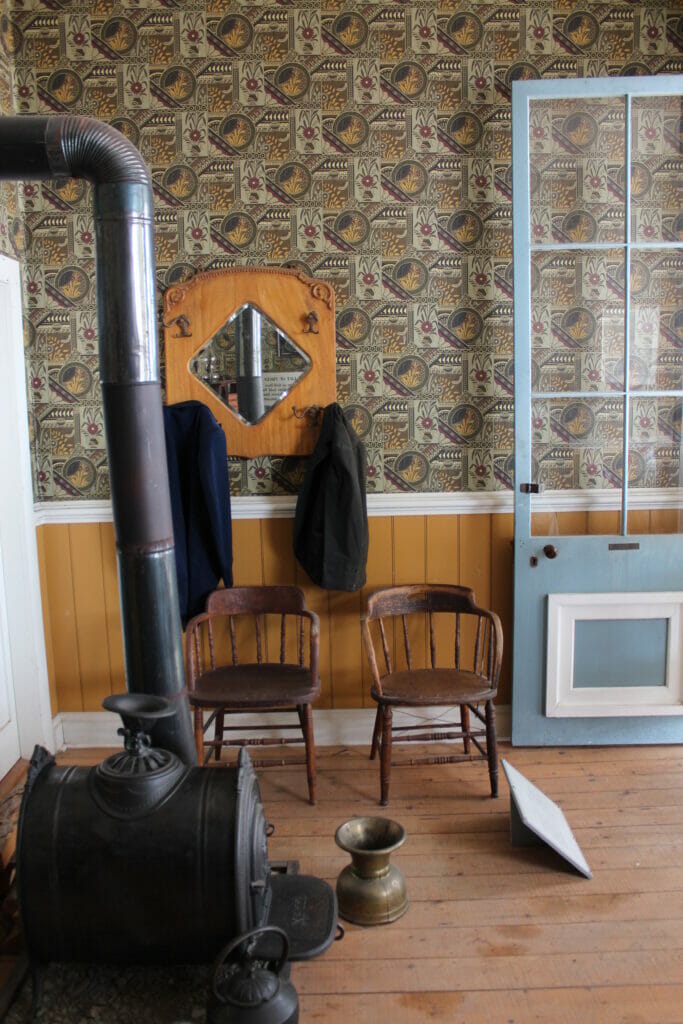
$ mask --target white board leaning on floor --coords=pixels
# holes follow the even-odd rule
[[[588,878],[593,878],[592,873],[565,817],[559,806],[555,803],[516,769],[505,760],[501,759],[511,793],[510,817],[511,839],[512,845],[535,845],[539,839],[548,845],[580,872]]]

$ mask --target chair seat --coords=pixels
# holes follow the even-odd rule
[[[442,669],[418,669],[393,672],[381,678],[382,693],[373,685],[371,691],[372,698],[379,703],[389,705],[446,705],[462,703],[475,703],[493,698],[496,692],[487,678],[466,670],[444,668]]]
[[[220,707],[227,711],[286,708],[314,701],[320,695],[320,681],[312,679],[310,669],[276,663],[262,663],[223,666],[205,672],[198,676],[194,688],[188,695],[191,704],[198,707]]]

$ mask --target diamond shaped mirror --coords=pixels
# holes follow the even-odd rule
[[[229,410],[247,424],[257,424],[276,406],[285,399],[292,388],[310,371],[312,360],[271,320],[256,306],[248,303],[239,308],[190,361],[190,373],[212,390]]]

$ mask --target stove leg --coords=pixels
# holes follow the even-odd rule
[[[29,962],[26,954],[21,954],[18,958],[9,976],[0,990],[0,1021],[4,1020],[7,1013],[14,1001],[25,980],[29,970]]]
[[[33,961],[30,965],[30,970],[32,982],[32,991],[31,1022],[38,1021],[38,1016],[42,1002],[46,969],[46,965]]]

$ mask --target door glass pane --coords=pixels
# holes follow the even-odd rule
[[[532,402],[532,482],[542,484],[546,490],[588,489],[595,490],[608,488],[621,489],[623,470],[623,449],[622,444],[624,403],[622,397],[586,399],[567,398],[537,399]]]
[[[531,317],[532,481],[547,490],[599,490],[613,495],[604,510],[589,513],[584,526],[589,533],[609,533],[622,531],[621,499],[624,474],[624,412],[628,408],[628,488],[626,528],[629,533],[680,532],[683,522],[683,479],[680,455],[683,378],[683,220],[681,197],[683,97],[630,97],[630,210],[626,212],[626,96],[531,100],[529,106],[529,159]],[[532,534],[547,531],[544,514],[532,511]],[[626,324],[626,265],[630,265],[628,326]],[[631,246],[627,264],[625,247],[628,214]],[[648,506],[648,489],[657,490],[655,509]],[[629,338],[628,368],[625,364],[626,325]],[[594,249],[595,244],[614,243],[618,248]],[[550,243],[563,247],[550,251],[541,247]],[[649,243],[668,246],[650,250]]]
[[[665,686],[666,680],[668,619],[654,619],[576,620],[574,630],[574,665],[573,688],[640,686]]]
[[[683,98],[679,96],[655,96],[651,97],[633,97],[631,122],[632,144],[631,196],[632,200],[631,225],[633,242],[652,242],[683,241],[683,214],[681,210],[681,118],[683,114]]]
[[[630,405],[629,484],[627,526],[628,533],[680,533],[683,529],[683,471],[681,463],[681,433],[683,414],[683,398],[674,396],[646,397],[635,394]],[[645,488],[658,489],[656,500],[648,503],[643,493]]]
[[[631,390],[658,390],[667,391],[683,389],[683,252],[675,249],[644,250],[635,248],[632,255],[631,276],[630,342],[631,346],[629,384]]]
[[[624,391],[624,250],[574,250],[534,252],[531,258],[531,315],[532,387],[534,392]]]
[[[531,101],[529,126],[531,235],[532,244],[555,242],[583,243],[588,242],[623,242],[625,238],[625,213],[623,184],[619,186],[618,177],[625,164],[625,97],[612,97],[605,99],[593,98]]]
[[[667,397],[641,397],[633,396],[630,408],[630,433],[632,462],[641,462],[640,468],[632,465],[629,476],[631,486],[669,488],[681,486],[680,469],[680,449],[681,419],[683,399]]]

